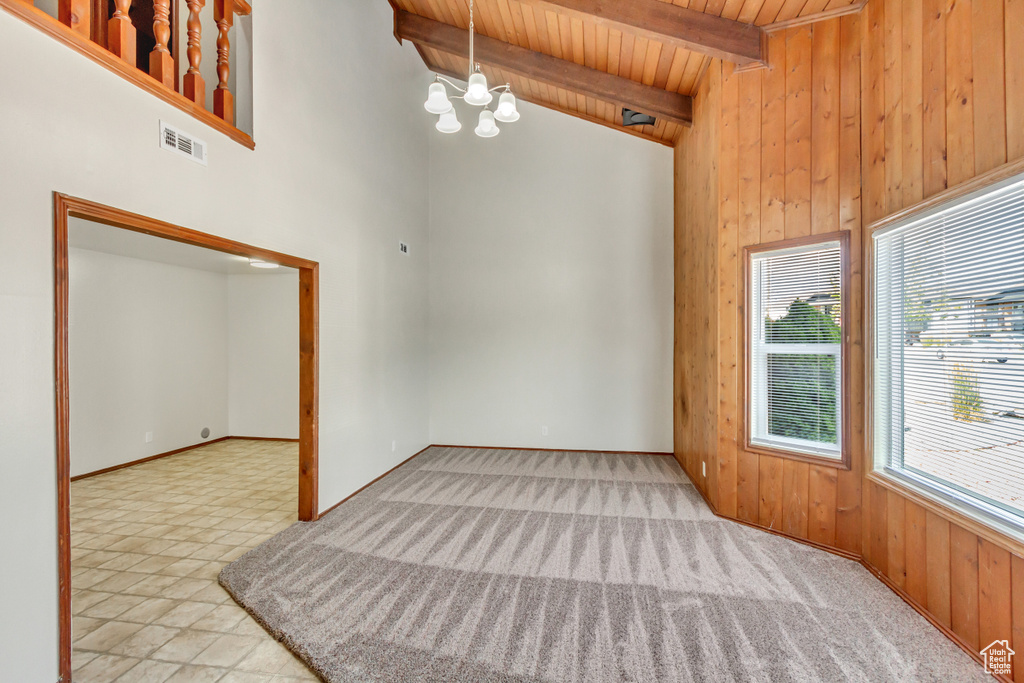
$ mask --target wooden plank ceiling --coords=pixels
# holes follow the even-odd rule
[[[687,122],[689,99],[714,55],[736,63],[759,66],[751,57],[749,33],[753,32],[759,41],[761,29],[749,29],[750,25],[772,29],[773,25],[859,7],[864,0],[474,0],[474,21],[477,34],[486,38],[477,44],[477,60],[491,85],[509,83],[518,98],[664,144],[673,145]],[[469,71],[466,33],[459,40],[447,28],[469,29],[469,0],[389,0],[396,11],[396,37],[413,41],[429,70],[464,80]],[[639,102],[635,108],[658,117],[655,125],[622,127],[621,108]],[[707,23],[694,11],[733,22]],[[609,95],[613,92],[621,95],[613,102]]]

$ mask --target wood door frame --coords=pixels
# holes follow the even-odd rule
[[[68,356],[69,290],[68,267],[68,219],[73,216],[128,230],[240,256],[270,261],[297,269],[299,273],[299,406],[300,413],[298,518],[304,522],[318,519],[318,473],[319,263],[218,237],[79,198],[55,192],[54,198],[55,356],[58,558],[59,636],[59,669],[61,681],[71,681],[71,615],[70,434]]]

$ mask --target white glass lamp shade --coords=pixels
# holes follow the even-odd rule
[[[496,120],[505,123],[512,123],[517,121],[520,117],[516,105],[516,99],[511,92],[503,92],[500,97],[497,110],[494,115]]]
[[[464,101],[475,106],[486,106],[492,101],[493,97],[488,88],[486,77],[481,73],[475,73],[470,76],[468,84],[468,89],[464,97]]]
[[[474,132],[479,136],[485,138],[493,137],[499,134],[500,130],[495,123],[495,115],[489,110],[485,110],[481,112],[478,125]]]
[[[451,109],[448,111],[441,114],[438,122],[435,127],[440,133],[452,134],[457,132],[462,129],[462,124],[458,121],[455,110]]]
[[[448,100],[446,89],[442,83],[436,82],[429,85],[428,98],[423,106],[430,114],[440,115],[452,110],[452,103]]]

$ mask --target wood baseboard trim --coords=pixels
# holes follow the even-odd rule
[[[181,453],[227,440],[243,440],[289,442],[298,442],[298,439],[288,438],[234,436],[225,436],[187,446],[139,459],[91,472],[71,477],[72,482],[126,468]]]
[[[769,528],[743,520],[721,514],[703,491],[686,471],[681,467],[693,486],[701,496],[705,503],[716,517],[761,531],[782,537],[860,563],[863,557],[859,554],[786,533],[780,530]]]
[[[791,535],[778,530],[768,528],[742,520],[723,515],[719,512],[685,469],[684,473],[701,496],[710,510],[719,518],[756,529],[760,531],[770,533],[855,561],[895,593],[932,625],[964,651],[979,664],[984,665],[980,654],[950,629],[940,622],[925,608],[869,563],[862,555]],[[1001,675],[993,675],[994,679],[1007,683],[1013,683],[1012,678]]]
[[[87,473],[71,477],[71,482],[103,474],[188,451],[215,443],[227,440],[241,440],[298,443],[299,439],[293,438],[245,436],[230,435],[191,445]],[[323,516],[339,505],[418,455],[430,448],[462,448],[482,450],[519,450],[543,452],[596,453],[665,456],[671,456],[672,453],[660,452],[628,451],[568,449],[516,448],[496,447],[485,447],[450,445],[432,444],[409,458],[387,472],[381,475],[343,500],[324,511],[318,517]]]
[[[358,489],[330,507],[326,509],[317,515],[316,519],[322,518],[336,509],[344,503],[398,469],[434,446],[431,445],[424,448],[403,461]]]
[[[464,446],[439,444],[431,444],[371,481],[337,503],[326,509],[318,515],[317,519],[322,518],[359,493],[401,467],[419,455],[432,448],[462,448],[480,450],[520,450],[544,452],[566,452],[589,453],[621,453],[641,455],[671,456],[671,453],[653,452],[619,451],[604,451],[560,449],[520,448]]]
[[[711,509],[717,517],[732,522],[763,532],[779,536],[802,544],[807,545],[856,562],[861,562],[862,558],[859,554],[786,533],[780,530],[765,527],[743,520],[723,515],[713,508]]]
[[[136,465],[178,454],[215,443],[222,442],[232,438],[229,436],[219,437],[219,438],[183,447],[143,458],[79,475],[70,477],[71,482],[115,471]]]
[[[442,448],[458,448],[480,450],[512,450],[523,451],[546,452],[585,453],[614,454],[641,455],[668,456],[673,456],[671,452],[640,451],[612,450],[572,449],[536,448],[512,447],[473,446],[446,444],[433,444],[429,447]]]
[[[983,667],[984,662],[979,654],[948,627],[936,620],[933,615],[913,598],[905,592],[864,558],[860,558],[860,563],[875,577],[901,598],[911,607],[943,634],[957,645]],[[994,679],[1007,683],[1013,683],[1013,679],[1004,675],[996,674],[990,674]]]
[[[242,440],[261,441],[288,442],[293,443],[297,443],[301,440],[297,438],[262,437],[252,436],[229,436],[228,439]]]

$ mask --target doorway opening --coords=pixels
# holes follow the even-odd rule
[[[82,199],[54,193],[56,439],[58,492],[59,664],[61,680],[71,680],[72,631],[71,580],[71,478],[69,348],[69,219],[78,219],[236,256],[295,269],[298,273],[298,384],[299,404],[298,437],[298,471],[297,518],[301,521],[314,521],[318,514],[318,266],[316,262],[211,235]]]

